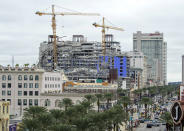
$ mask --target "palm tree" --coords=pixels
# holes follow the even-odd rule
[[[28,63],[23,65],[26,67],[30,66],[29,65]]]
[[[121,99],[119,101],[119,103],[123,104],[124,111],[125,109],[127,112],[127,107],[130,103],[130,97],[126,96],[125,96],[121,97]]]
[[[147,118],[147,114],[149,111],[148,109],[147,111],[147,106],[152,104],[152,102],[150,98],[146,97],[142,97],[141,102],[141,104],[144,104],[145,110],[145,118]]]
[[[100,101],[102,98],[102,94],[95,94],[95,95],[97,99],[98,112],[99,112],[100,102]]]
[[[169,131],[173,124],[173,120],[172,120],[170,112],[166,112],[161,115],[161,119],[165,121],[166,123],[166,125],[167,131]]]
[[[23,131],[27,130],[32,131],[37,131],[39,128],[40,127],[38,119],[25,119],[25,117],[22,121],[22,122],[19,127],[18,131]]]
[[[83,100],[80,104],[83,106],[86,111],[85,110],[86,114],[90,111],[88,110],[91,110],[93,107],[89,101],[87,100]]]
[[[58,125],[54,125],[50,127],[50,131],[73,131],[74,127],[70,126],[72,125],[64,124],[56,124]]]
[[[73,104],[71,99],[69,98],[64,98],[63,100],[62,98],[62,102],[61,100],[59,104],[60,107],[64,106],[65,108],[65,112],[67,109],[67,108]]]
[[[91,102],[92,96],[93,95],[88,94],[84,96],[88,101],[89,102]]]
[[[20,130],[30,129],[28,130],[32,131],[35,131],[39,129],[40,127],[40,121],[38,120],[41,115],[47,112],[47,109],[43,107],[33,106],[30,107],[25,109],[24,115],[22,121],[22,127],[21,125]]]
[[[52,119],[52,115],[49,113],[42,113],[39,117],[39,119],[38,117],[40,128],[39,126],[40,130],[41,131],[48,131],[49,128],[52,124],[53,120]]]
[[[107,103],[106,108],[109,109],[109,104],[112,99],[113,95],[112,93],[106,93],[104,96],[107,101]]]
[[[114,107],[109,110],[110,115],[111,113],[112,124],[113,122],[113,127],[114,131],[118,131],[119,129],[119,125],[123,123],[121,122],[126,122],[128,117],[128,115],[127,117],[128,113],[124,111],[120,105],[115,105]]]
[[[64,113],[64,112],[60,110],[56,109],[53,109],[49,111],[50,113],[53,117],[53,119],[56,126],[60,121],[62,117],[63,119]]]
[[[33,119],[38,117],[42,114],[40,113],[46,113],[47,111],[48,110],[44,107],[35,106],[31,106],[31,107],[25,109],[24,117],[27,118]]]

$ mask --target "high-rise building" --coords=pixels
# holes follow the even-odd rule
[[[182,84],[184,84],[184,55],[182,55]]]
[[[136,88],[142,88],[147,86],[147,59],[145,55],[141,52],[135,51],[131,51],[126,53],[129,55],[130,59],[130,66],[131,70],[130,71],[131,75],[129,75],[133,78],[132,82],[133,81],[135,85],[133,86]]]
[[[148,69],[147,73],[147,77],[151,85],[163,85],[167,84],[167,43],[165,42],[163,37],[163,33],[156,32],[154,33],[142,33],[141,31],[137,31],[137,33],[134,33],[133,36],[133,50],[143,52],[144,54],[147,58]]]

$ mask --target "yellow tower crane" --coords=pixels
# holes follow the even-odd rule
[[[106,49],[105,36],[105,29],[112,29],[121,31],[125,31],[121,28],[115,27],[105,25],[105,19],[103,16],[102,25],[96,24],[98,23],[93,23],[93,26],[97,27],[101,27],[102,29],[102,52],[104,56],[104,60],[105,58],[106,53]]]
[[[86,13],[70,12],[55,12],[55,9],[53,4],[52,7],[52,12],[50,13],[41,12],[37,11],[36,14],[40,16],[44,15],[48,15],[52,16],[52,23],[53,37],[54,39],[53,44],[53,48],[54,64],[54,69],[56,69],[57,63],[57,47],[56,32],[56,15],[62,15],[60,16],[69,15],[76,15],[91,16],[100,16],[100,14],[96,13]]]

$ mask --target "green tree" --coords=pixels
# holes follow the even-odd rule
[[[170,130],[173,124],[173,120],[172,120],[170,112],[166,112],[162,114],[160,118],[165,122],[166,122],[166,126],[167,130],[168,131]]]
[[[142,97],[141,102],[141,104],[144,104],[145,110],[145,118],[147,118],[147,113],[149,113],[149,111],[147,107],[149,107],[147,106],[152,104],[152,103],[151,99],[147,97]]]
[[[65,117],[64,116],[64,112],[60,110],[57,109],[53,109],[49,111],[53,118],[54,124],[56,125],[60,123],[62,121],[63,122],[61,118]]]
[[[103,97],[102,94],[95,94],[95,95],[97,99],[98,112],[99,112],[100,102],[100,101],[102,98]]]
[[[42,113],[39,117],[39,119],[38,117],[40,131],[48,131],[50,126],[53,124],[53,119],[52,121],[53,118],[51,114],[49,113]]]
[[[71,106],[73,104],[71,99],[69,98],[65,98],[61,100],[59,104],[59,108],[60,107],[64,106],[65,110],[66,111],[70,105]]]
[[[40,130],[40,123],[39,119],[41,116],[41,115],[46,113],[47,111],[47,109],[43,107],[33,106],[30,107],[25,109],[24,115],[22,120],[22,124],[21,125],[20,130],[24,130],[27,129],[31,131],[36,131]]]
[[[107,103],[106,108],[109,109],[109,105],[112,99],[113,95],[112,93],[107,93],[103,95],[105,96],[104,97],[107,101]]]

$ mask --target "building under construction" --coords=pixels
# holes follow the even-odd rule
[[[99,70],[99,65],[103,55],[102,52],[102,45],[100,42],[88,41],[87,41],[83,35],[73,35],[73,37],[71,41],[62,41],[58,36],[57,39],[57,64],[56,69],[60,70],[64,70],[65,74],[68,76],[69,80],[86,82],[95,82],[95,80],[99,79],[108,80],[109,78],[109,69],[114,69],[108,64],[116,63],[115,67],[116,67],[118,63],[113,59],[111,59],[107,60],[110,62],[104,62],[109,65],[105,67],[104,66],[102,70]],[[50,71],[54,70],[53,53],[53,36],[49,34],[47,43],[46,41],[40,44],[39,55],[39,66],[44,69]],[[108,33],[105,37],[106,43],[106,55],[108,56],[112,56],[111,58],[114,56],[121,57],[125,58],[124,54],[121,54],[121,50],[120,43],[115,41],[114,42],[113,35],[109,34]],[[127,75],[124,74],[124,76],[128,77],[129,64],[128,59],[123,65],[124,73],[127,72]],[[119,62],[119,64],[123,64],[120,61]]]

